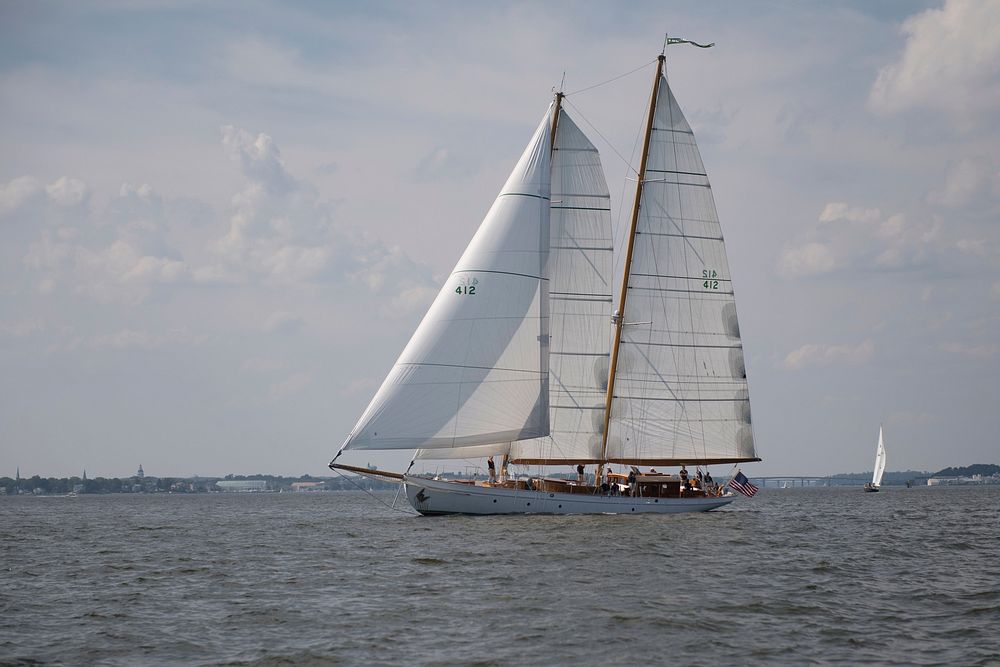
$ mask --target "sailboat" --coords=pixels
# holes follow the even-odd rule
[[[610,198],[598,150],[564,108],[565,93],[557,93],[483,222],[402,353],[330,465],[331,469],[381,477],[402,483],[410,504],[421,514],[610,513],[663,513],[707,511],[733,502],[732,493],[699,472],[705,466],[756,461],[748,387],[731,277],[712,191],[693,134],[664,75],[665,54],[656,63],[617,298],[613,273]],[[346,450],[415,450],[413,460],[490,458],[490,480],[444,479],[407,472],[377,471],[336,462]],[[541,475],[510,475],[508,466],[576,467],[576,479]],[[682,466],[680,475],[658,472],[651,466]],[[501,476],[495,478],[493,457],[502,457]],[[586,465],[595,465],[593,482],[582,473]],[[685,465],[699,467],[689,481]]]
[[[886,464],[886,452],[884,444],[882,428],[880,425],[879,435],[872,481],[865,484],[864,489],[867,492],[879,492]]]

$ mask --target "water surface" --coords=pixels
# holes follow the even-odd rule
[[[718,512],[694,515],[456,517],[421,518],[393,510],[361,493],[0,497],[0,663],[136,664],[583,664],[819,664],[842,663],[987,665],[1000,663],[1000,487],[886,489],[875,495],[856,489],[767,490]]]

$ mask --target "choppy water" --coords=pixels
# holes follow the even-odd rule
[[[976,665],[1000,662],[1000,488],[888,489],[873,495],[854,489],[767,490],[732,508],[701,515],[460,517],[422,518],[396,513],[360,494],[82,496],[77,498],[0,497],[0,663],[135,664],[703,664],[848,663]]]

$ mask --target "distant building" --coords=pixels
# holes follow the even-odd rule
[[[226,492],[261,492],[266,491],[267,482],[264,480],[220,480],[215,483],[216,487],[221,491]]]
[[[135,477],[136,477],[141,480],[144,479],[145,475],[142,465],[140,464],[136,474]]]
[[[290,485],[293,492],[314,492],[324,490],[325,486],[325,482],[295,482]]]

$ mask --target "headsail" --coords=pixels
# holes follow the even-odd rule
[[[550,379],[549,384],[551,433],[548,437],[512,443],[511,454],[515,462],[530,463],[597,460],[600,453],[609,352],[609,318],[612,301],[612,237],[609,194],[598,151],[565,111],[560,110],[552,157],[551,243],[546,274],[549,280],[550,342]]]
[[[879,436],[872,482],[872,485],[876,487],[880,486],[885,469],[886,463],[886,452],[883,439],[882,427],[880,426]]]
[[[551,111],[543,119],[482,224],[398,360],[348,438],[344,449],[422,449],[480,445],[545,436],[549,431],[548,396],[548,318],[544,309],[548,288],[543,272],[547,261],[549,234]]]
[[[610,461],[657,463],[707,463],[757,460],[754,447],[746,373],[730,273],[721,230],[710,185],[693,134],[664,76],[660,76],[656,98],[637,220],[611,412],[606,457]]]

